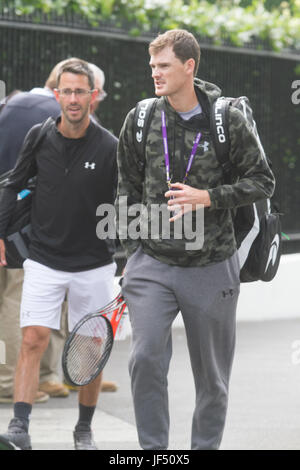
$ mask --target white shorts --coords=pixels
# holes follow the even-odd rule
[[[115,295],[114,282],[114,277],[116,270],[116,263],[112,263],[96,269],[72,273],[53,269],[34,261],[27,259],[24,263],[24,280],[21,305],[21,315],[20,322],[21,328],[29,326],[44,326],[53,329],[60,329],[61,317],[61,307],[66,295],[68,300],[68,320],[69,330],[71,331],[79,320],[87,314],[96,311],[111,301],[112,301]]]

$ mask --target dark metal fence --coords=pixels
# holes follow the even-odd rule
[[[109,32],[100,28],[96,31],[47,25],[17,22],[13,19],[3,18],[0,13],[0,79],[6,82],[8,92],[17,89],[27,90],[35,86],[42,86],[54,64],[68,57],[76,56],[94,63],[103,68],[106,76],[105,89],[109,95],[101,105],[100,114],[102,123],[118,135],[127,112],[142,98],[153,95],[153,86],[148,63],[148,42],[146,38],[133,39],[123,32]],[[299,56],[276,54],[268,52],[221,47],[217,48],[204,44],[202,48],[202,57],[198,77],[218,84],[227,96],[247,95],[252,103],[263,144],[267,153],[272,159],[277,180],[277,186],[275,196],[283,213],[283,231],[290,235],[291,241],[284,243],[284,252],[300,251],[300,104],[292,102],[292,83],[300,77],[300,65]]]

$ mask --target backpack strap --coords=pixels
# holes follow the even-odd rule
[[[51,127],[53,123],[53,119],[54,118],[50,117],[43,121],[41,125],[32,136],[32,140],[28,145],[28,149],[30,153],[35,154],[35,153],[42,142],[48,131]],[[27,185],[28,189],[34,189],[34,188],[36,184],[36,176],[34,176],[28,181]]]
[[[31,151],[36,151],[36,150],[45,136],[46,136],[47,131],[49,130],[53,122],[53,118],[51,117],[49,117],[42,123],[37,135],[35,138],[35,139],[32,144]]]
[[[138,161],[141,172],[145,171],[144,170],[145,164],[145,150],[148,132],[153,113],[157,102],[157,98],[148,98],[150,99],[145,99],[137,103],[134,114],[133,137],[134,146],[139,159]]]
[[[226,182],[230,182],[231,170],[231,164],[229,160],[230,143],[230,139],[228,127],[228,117],[229,107],[231,104],[230,100],[229,100],[224,97],[219,97],[213,104],[211,108],[211,115],[210,124],[211,132],[216,152],[217,157],[222,167],[225,179]]]

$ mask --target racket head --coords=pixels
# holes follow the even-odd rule
[[[66,379],[71,385],[78,386],[83,386],[90,383],[100,374],[108,360],[113,346],[114,339],[113,330],[110,321],[98,312],[85,316],[75,327],[72,331],[65,344],[62,357],[62,367]]]

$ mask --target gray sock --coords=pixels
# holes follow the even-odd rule
[[[32,410],[32,405],[28,403],[22,402],[16,402],[14,405],[14,417],[17,418],[22,421],[23,426],[25,431],[28,432],[30,415]]]
[[[76,431],[89,431],[91,427],[91,424],[92,420],[96,407],[94,406],[91,407],[83,405],[79,403],[79,418],[75,428]]]

